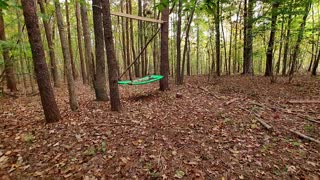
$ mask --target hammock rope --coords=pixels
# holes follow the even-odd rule
[[[160,31],[161,29],[161,27],[160,27],[153,36],[152,36],[144,47],[138,55],[134,60],[125,70],[119,77],[119,79],[118,84],[123,85],[141,85],[150,83],[161,80],[164,77],[160,75],[153,75],[145,76],[145,77],[134,80],[124,80],[122,81],[121,79],[134,64],[138,61],[140,57],[144,52],[147,48],[148,46]]]

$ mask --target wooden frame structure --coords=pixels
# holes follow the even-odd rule
[[[155,23],[161,24],[165,22],[165,21],[160,20],[156,19],[149,18],[145,17],[137,16],[129,14],[117,12],[111,12],[111,15],[122,17],[133,19],[143,21]]]

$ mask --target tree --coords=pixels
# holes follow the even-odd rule
[[[38,22],[38,18],[34,1],[26,0],[21,0],[25,21],[26,26],[28,32],[29,42],[31,46],[32,54],[36,76],[40,94],[42,104],[45,116],[46,122],[49,123],[58,121],[61,118],[59,110],[55,100],[54,95],[53,89],[50,83],[49,73],[45,59],[45,54],[42,43],[40,30]]]
[[[248,75],[253,75],[253,58],[252,56],[253,48],[252,44],[253,40],[252,27],[253,29],[253,5],[255,0],[244,0],[245,4],[244,2],[244,50],[243,54],[244,58],[243,69],[243,74]]]
[[[273,74],[273,52],[275,37],[276,30],[277,18],[277,14],[276,10],[277,10],[280,4],[278,3],[280,2],[274,1],[276,2],[272,2],[272,8],[271,27],[270,36],[268,44],[268,46],[266,54],[266,63],[265,76],[272,76]]]
[[[84,38],[85,50],[86,67],[87,73],[88,81],[91,85],[93,83],[94,67],[92,55],[92,51],[91,38],[89,25],[87,12],[87,8],[85,2],[82,2],[80,7],[81,11],[81,19]]]
[[[54,2],[55,6],[55,10],[57,21],[59,32],[61,45],[62,47],[63,56],[65,63],[68,88],[69,96],[69,101],[72,112],[78,109],[78,104],[75,89],[75,85],[72,73],[71,62],[70,51],[69,44],[67,39],[67,35],[63,21],[59,0],[55,0]]]
[[[292,58],[291,69],[290,67],[289,78],[290,83],[293,78],[294,73],[296,69],[296,60],[298,57],[299,50],[301,42],[303,38],[306,22],[311,6],[312,2],[311,0],[306,0],[308,1],[303,3],[305,3],[305,7],[304,12],[302,23],[300,25],[300,29],[299,29],[297,41],[295,46]]]
[[[291,33],[292,14],[292,8],[293,0],[291,0],[289,6],[289,11],[287,26],[287,31],[285,36],[285,40],[284,49],[283,59],[282,64],[283,62],[282,71],[282,75],[285,76],[287,72],[287,62],[289,50],[289,46]]]
[[[176,51],[177,55],[176,68],[176,84],[180,85],[182,84],[181,69],[181,35],[182,13],[182,0],[179,0],[178,5],[178,10],[177,14],[178,14],[177,28],[176,43]]]
[[[70,21],[69,8],[69,4],[68,0],[65,0],[66,19],[67,27],[68,38],[69,48],[71,62],[72,72],[74,80],[76,80],[78,77],[78,71],[77,71],[75,66],[73,53],[72,42],[71,34]]]
[[[54,85],[56,87],[60,87],[59,76],[57,67],[56,62],[55,52],[54,45],[52,38],[52,33],[51,35],[52,29],[50,23],[44,16],[43,21],[43,23],[45,31],[48,47],[49,51],[50,63],[51,67],[50,68],[53,79]],[[42,0],[38,0],[38,5],[39,3],[41,13],[44,15],[46,15],[46,13],[44,5]]]
[[[94,85],[96,97],[97,102],[98,101],[105,101],[109,100],[106,90],[106,83],[105,62],[105,56],[104,47],[105,47],[104,43],[103,26],[103,20],[102,13],[101,0],[93,0],[92,2],[93,16],[94,29],[95,39],[95,47],[96,67],[96,72],[94,78]]]
[[[162,18],[161,16],[162,21],[164,21],[161,25],[161,49],[160,60],[161,58],[160,67],[160,74],[165,77],[161,80],[160,81],[160,90],[162,91],[169,90],[169,84],[168,80],[169,76],[169,53],[168,49],[169,29],[169,4],[165,4],[166,0],[161,0],[161,4],[162,3],[165,5],[163,9],[162,10]]]
[[[17,91],[17,85],[15,76],[14,65],[12,58],[10,58],[9,53],[9,47],[2,46],[2,53],[5,64],[5,75],[7,83],[7,88],[11,91]],[[4,22],[2,9],[0,7],[0,41],[6,41],[5,27]]]
[[[83,84],[87,84],[87,80],[88,78],[87,76],[85,62],[83,54],[82,41],[82,36],[81,24],[81,20],[80,5],[78,1],[75,1],[76,10],[75,8],[76,13],[77,35],[77,39],[79,54],[80,63],[81,67],[81,71]]]
[[[106,49],[107,59],[108,64],[109,80],[110,97],[111,109],[113,111],[119,111],[121,110],[121,106],[119,90],[118,83],[118,70],[114,47],[111,19],[110,14],[110,4],[109,0],[103,0],[102,2],[103,14],[103,20],[104,32]]]

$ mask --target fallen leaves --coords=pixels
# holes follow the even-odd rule
[[[0,173],[9,174],[14,177],[18,174],[40,178],[52,177],[74,179],[99,179],[104,177],[108,179],[150,179],[154,178],[171,179],[200,179],[221,178],[221,175],[227,174],[224,178],[246,179],[248,177],[278,179],[287,179],[289,172],[292,177],[298,177],[312,171],[317,175],[319,167],[319,151],[313,143],[301,140],[283,130],[283,127],[294,127],[302,132],[319,139],[319,125],[312,121],[307,121],[302,118],[307,118],[316,121],[320,116],[320,108],[312,103],[302,104],[283,104],[290,97],[296,96],[302,99],[305,93],[301,93],[292,86],[279,83],[270,85],[268,80],[258,77],[249,80],[245,77],[226,77],[218,80],[214,83],[209,83],[202,77],[193,77],[188,80],[190,85],[174,87],[169,92],[157,92],[157,84],[137,87],[121,87],[122,101],[125,107],[121,113],[110,112],[109,103],[95,102],[92,91],[86,87],[79,86],[80,93],[79,100],[80,108],[78,112],[68,111],[68,94],[62,87],[56,94],[59,105],[63,112],[64,119],[58,123],[44,125],[39,97],[13,100],[1,100],[0,112],[0,167]],[[264,130],[253,113],[259,114],[259,118],[272,125],[275,131],[271,132]],[[319,83],[313,82],[307,88],[311,88],[312,96],[319,97]],[[181,93],[183,98],[176,98],[177,93]]]

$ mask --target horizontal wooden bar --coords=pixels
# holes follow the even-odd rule
[[[149,18],[145,17],[137,16],[129,14],[117,12],[111,12],[111,15],[123,17],[137,20],[150,22],[157,23],[161,24],[165,22],[164,21],[156,19]]]

